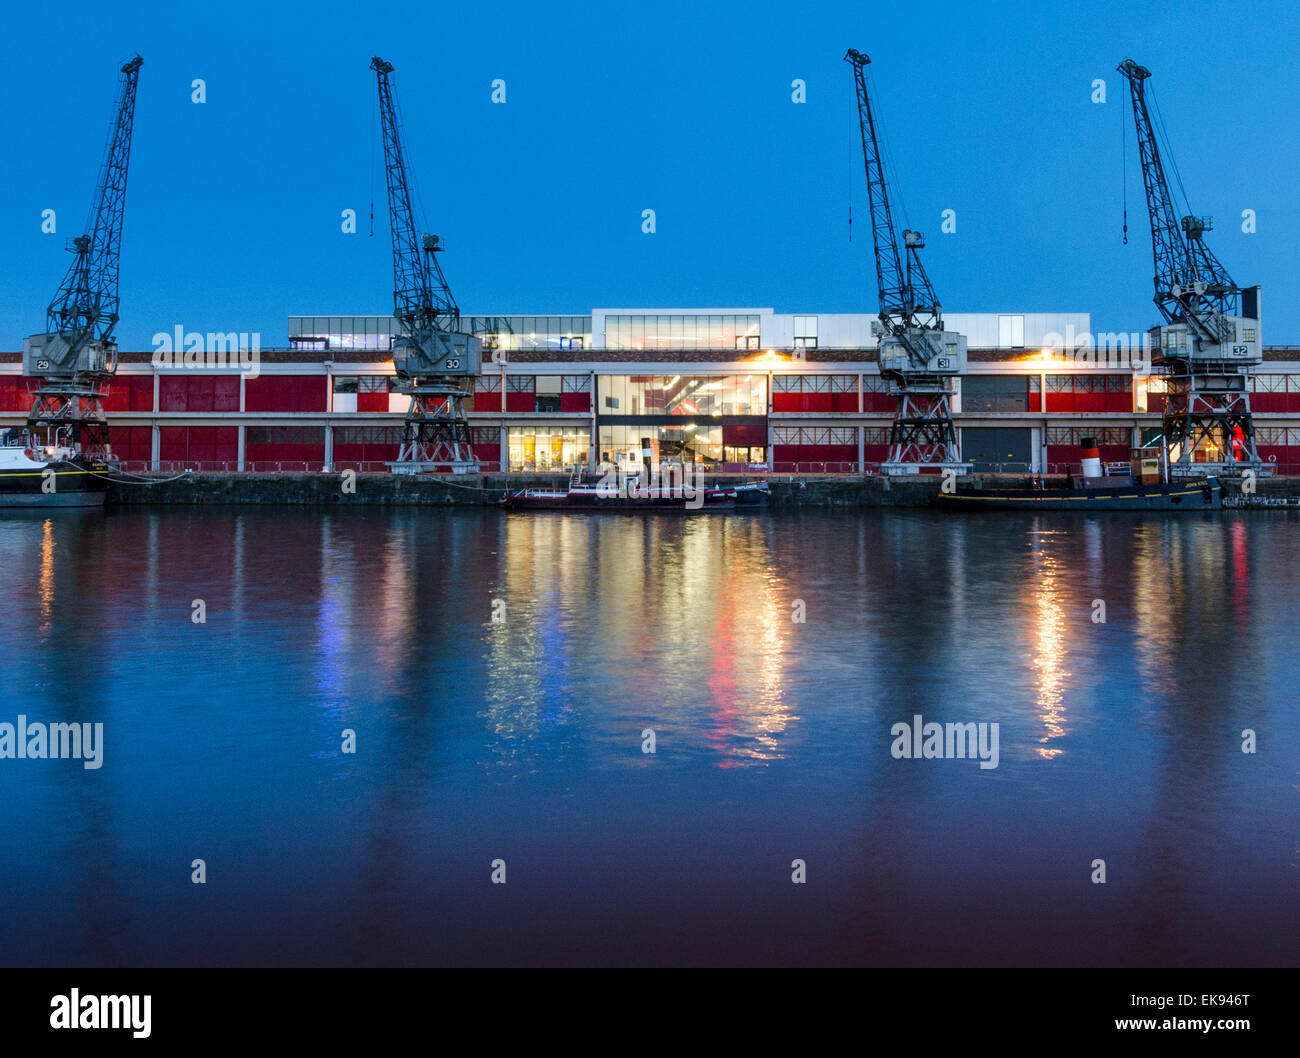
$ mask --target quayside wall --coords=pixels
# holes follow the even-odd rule
[[[563,474],[416,475],[362,474],[348,481],[341,474],[309,473],[292,474],[198,473],[170,480],[159,479],[151,484],[110,482],[108,503],[117,506],[163,504],[175,505],[432,506],[481,506],[497,504],[505,489],[567,487],[568,477]],[[935,504],[939,488],[939,477],[832,476],[828,477],[774,475],[767,477],[772,507],[849,508],[886,507],[928,507]],[[1260,507],[1300,499],[1300,478],[1259,479],[1257,486]],[[958,487],[1013,487],[1022,483],[1023,477],[959,477]],[[1240,496],[1240,482],[1231,478],[1224,481],[1226,498]],[[706,478],[708,484],[726,484],[737,479]]]

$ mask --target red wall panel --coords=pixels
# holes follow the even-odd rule
[[[167,460],[185,460],[188,456],[188,429],[184,427],[160,427],[160,459]]]
[[[269,444],[246,444],[245,457],[247,461],[271,461],[320,465],[324,458],[324,444],[281,444],[271,443]]]
[[[159,380],[159,412],[238,412],[240,378],[236,375],[189,374],[162,375]],[[290,411],[294,409],[287,406],[264,410]]]
[[[335,463],[354,462],[388,462],[396,460],[399,453],[400,443],[370,443],[352,444],[335,442],[333,456]]]
[[[16,377],[9,376],[0,378],[0,411],[15,411],[26,410],[31,404],[25,389],[21,384],[21,380]]]
[[[474,396],[474,411],[502,411],[501,390],[490,391],[476,389]]]
[[[563,392],[561,396],[561,402],[560,406],[562,412],[587,412],[591,411],[590,394],[586,392]],[[476,410],[491,410],[489,409],[479,409],[476,399]]]
[[[789,413],[801,411],[801,394],[796,392],[775,392],[772,397],[774,413]]]
[[[857,463],[857,445],[852,445],[773,445],[771,449],[773,463]],[[884,460],[886,451],[885,446],[867,446],[869,452],[877,447],[881,454],[876,458]],[[873,457],[868,453],[868,461]]]
[[[238,427],[178,427],[162,426],[160,430],[159,458],[166,461],[199,462],[234,462],[238,455]]]
[[[152,376],[120,376],[110,383],[108,396],[103,401],[104,410],[112,412],[153,411],[153,399],[154,381]]]
[[[188,410],[188,384],[189,380],[185,375],[175,374],[171,375],[162,375],[159,380],[159,412],[178,412]]]
[[[371,393],[366,392],[357,394],[357,412],[387,412],[389,407],[389,394],[385,392]]]
[[[723,445],[744,446],[767,446],[767,427],[763,425],[728,425],[724,424],[722,428],[722,441]]]
[[[309,412],[325,410],[327,397],[326,380],[323,376],[264,376],[246,381],[245,398],[246,411],[265,412]]]
[[[506,396],[506,412],[532,412],[535,408],[535,395],[531,392],[508,392]]]
[[[125,461],[150,460],[152,451],[152,428],[147,426],[123,427],[113,425],[110,429],[110,450],[121,459]]]
[[[240,377],[236,376],[226,375],[214,377],[213,394],[213,412],[239,412]]]
[[[33,403],[32,391],[41,380],[24,376],[8,376],[0,380],[0,399],[5,402],[0,410],[29,412]]]
[[[213,396],[215,379],[209,375],[193,375],[183,379],[188,385],[185,410],[199,412],[211,412],[213,408]]]

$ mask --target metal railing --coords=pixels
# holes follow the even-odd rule
[[[336,474],[348,470],[369,474],[389,473],[391,461],[336,461],[329,465],[321,461],[246,461],[242,466],[236,461],[150,460],[121,460],[112,465],[124,473],[153,474],[176,474],[191,471],[195,473],[296,474]],[[501,473],[500,462],[488,463],[480,462],[479,473]]]
[[[112,464],[122,472],[144,474],[213,473],[276,474],[336,474],[349,469],[361,474],[389,474],[391,461],[337,461],[328,465],[321,461],[246,461],[242,467],[237,461],[149,460],[122,460]],[[830,462],[812,461],[792,462],[782,461],[772,464],[770,469],[749,465],[744,469],[706,469],[704,473],[751,477],[798,474],[819,475],[878,475],[884,472],[881,462]],[[1035,475],[1083,477],[1081,463],[1049,463],[1040,468],[1025,462],[1005,462],[993,463],[972,461],[972,474],[1018,476]],[[536,470],[505,469],[499,462],[479,462],[478,473],[524,475],[572,473],[572,467]],[[1300,463],[1267,463],[1261,476],[1300,477]]]

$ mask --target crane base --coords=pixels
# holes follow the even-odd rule
[[[881,473],[887,475],[916,475],[928,472],[936,472],[953,471],[960,476],[967,476],[970,472],[973,464],[967,463],[961,463],[937,462],[933,463],[911,462],[886,462],[881,464]]]
[[[478,468],[477,463],[465,461],[408,461],[404,462],[392,462],[387,464],[392,474],[415,476],[424,473],[440,473],[467,474],[477,472]]]

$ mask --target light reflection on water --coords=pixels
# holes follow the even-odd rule
[[[0,761],[0,898],[29,912],[7,936],[0,962],[1033,962],[1279,962],[1295,945],[1297,719],[1292,703],[1300,547],[1291,515],[942,517],[928,512],[783,513],[683,518],[402,511],[268,512],[210,509],[0,519],[8,664],[0,669],[1,717],[105,722],[106,767],[89,773],[72,762]],[[888,728],[919,713],[927,720],[1000,723],[1002,763],[992,772],[965,761],[893,761]],[[198,900],[188,882],[188,861],[204,852],[222,881],[221,900]],[[485,865],[498,854],[511,859],[510,901],[485,886]],[[960,909],[981,907],[991,948],[971,949]],[[1103,901],[1087,882],[1087,864],[1103,853],[1116,874]],[[788,864],[797,856],[811,864],[809,890],[793,889]],[[1261,754],[1239,752],[1244,727],[1260,731]],[[191,622],[193,600],[205,600],[207,623]],[[663,915],[693,925],[664,935]],[[644,730],[655,731],[656,754],[641,752]],[[343,730],[355,732],[356,754],[341,751]]]

